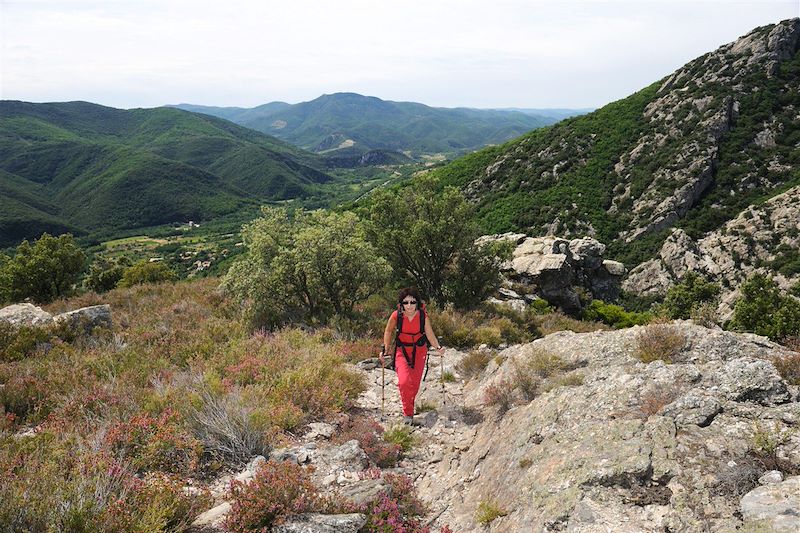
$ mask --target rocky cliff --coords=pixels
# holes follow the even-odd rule
[[[782,289],[789,290],[800,282],[800,187],[795,187],[757,206],[751,206],[721,228],[697,240],[693,239],[682,230],[675,229],[663,244],[658,257],[643,263],[633,269],[623,285],[625,290],[642,295],[663,294],[689,271],[694,271],[719,284],[723,290],[719,310],[723,318],[729,316],[738,293],[736,288],[751,275],[756,272],[773,275]]]
[[[591,113],[532,133],[502,147],[475,154],[437,171],[444,182],[461,186],[477,205],[487,232],[523,231],[532,235],[556,234],[569,238],[587,235],[609,244],[609,256],[632,266],[655,255],[672,228],[679,227],[695,239],[718,229],[748,207],[800,183],[798,151],[800,144],[800,18],[756,29],[736,41],[697,58],[669,76],[635,94]]]

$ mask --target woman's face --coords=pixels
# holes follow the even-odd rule
[[[409,295],[405,296],[401,302],[403,307],[403,311],[408,314],[412,314],[416,311],[417,305],[417,301],[415,297]]]

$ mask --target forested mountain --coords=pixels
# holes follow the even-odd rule
[[[320,158],[274,138],[214,117],[168,108],[121,110],[84,102],[36,104],[16,101],[1,101],[0,109],[0,246],[6,246],[47,231],[58,233],[67,230],[81,233],[103,228],[133,228],[190,219],[203,220],[235,211],[246,205],[266,200],[301,197],[308,193],[308,187],[328,181],[331,177],[324,172],[325,164]]]
[[[487,110],[464,108],[436,108],[417,103],[388,101],[352,93],[337,93],[322,96],[311,101],[291,105],[280,102],[273,102],[253,109],[204,107],[182,104],[176,107],[226,118],[244,126],[278,137],[303,148],[317,152],[358,155],[374,150],[390,150],[403,152],[415,157],[435,153],[456,154],[503,142],[563,118],[568,111],[559,109],[547,115],[513,110]]]
[[[550,127],[539,129],[503,145],[471,154],[434,172],[446,183],[460,186],[477,205],[485,232],[522,231],[563,236],[593,235],[609,246],[611,255],[631,266],[654,256],[673,228],[681,228],[694,239],[721,227],[751,204],[759,204],[800,183],[800,19],[789,19],[779,24],[756,28],[744,37],[693,60],[669,76],[628,97],[583,116],[570,118]],[[798,232],[798,223],[775,232]]]

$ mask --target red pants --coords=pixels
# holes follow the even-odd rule
[[[402,409],[404,416],[413,416],[415,399],[420,387],[421,382],[424,371],[427,352],[427,347],[417,347],[416,356],[413,369],[410,368],[400,348],[397,349],[395,356],[395,367],[398,379],[398,388],[400,393],[402,405]],[[405,349],[410,352],[411,348],[409,347]]]

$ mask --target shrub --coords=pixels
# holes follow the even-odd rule
[[[473,350],[462,358],[457,365],[457,369],[462,375],[468,379],[482,374],[492,357],[491,352],[480,350]]]
[[[391,428],[383,433],[383,439],[392,444],[399,446],[404,453],[410,450],[414,444],[415,440],[410,426],[399,425]]]
[[[84,268],[85,255],[75,243],[71,234],[66,234],[55,237],[45,233],[32,244],[25,240],[16,248],[13,258],[0,261],[0,302],[5,300],[20,301],[29,298],[37,302],[49,302],[70,292]]]
[[[657,385],[646,389],[641,395],[639,401],[639,409],[646,418],[656,414],[665,406],[673,402],[678,397],[681,392],[681,388],[674,383],[669,385]]]
[[[800,352],[796,351],[791,353],[775,356],[770,359],[780,375],[785,381],[791,385],[800,385]]]
[[[525,369],[530,371],[541,378],[547,378],[565,371],[571,367],[559,355],[540,349],[534,349],[531,355],[526,358],[524,364]]]
[[[182,428],[176,412],[168,409],[156,417],[142,413],[133,416],[129,421],[112,424],[105,436],[105,442],[117,457],[128,459],[137,471],[160,470],[164,472],[185,473],[195,470],[199,463],[201,452],[201,445]]]
[[[266,531],[283,518],[289,515],[320,511],[325,507],[324,501],[308,475],[301,466],[290,462],[267,461],[259,466],[251,483],[232,480],[228,496],[231,501],[231,511],[224,524],[227,529],[234,533],[249,533],[253,531]]]
[[[444,300],[451,303],[458,309],[471,309],[479,305],[499,288],[501,280],[500,266],[505,259],[511,255],[511,249],[510,242],[500,242],[481,246],[473,245],[457,252],[455,260],[450,263],[450,267],[443,288]]]
[[[583,315],[584,320],[599,321],[618,329],[630,327],[636,325],[646,324],[651,319],[651,314],[646,312],[643,313],[629,312],[619,305],[610,304],[606,303],[601,300],[592,300],[591,304],[584,310]]]
[[[696,305],[692,308],[690,316],[693,322],[704,327],[713,328],[720,325],[720,319],[717,311],[717,307],[715,303],[707,302]]]
[[[779,340],[794,335],[800,335],[800,302],[789,296],[783,296],[774,280],[760,274],[754,274],[740,287],[741,297],[735,302],[733,319],[729,325],[730,329],[748,331],[761,335],[767,336],[774,340]]]
[[[164,263],[143,261],[124,269],[122,277],[118,283],[120,287],[131,287],[137,285],[151,283],[156,283],[175,280],[177,275]]]
[[[484,404],[491,406],[496,406],[498,410],[498,414],[502,415],[509,410],[513,403],[513,394],[514,388],[512,383],[507,379],[502,379],[497,382],[491,384],[486,387],[484,391]]]
[[[636,355],[642,362],[649,363],[656,360],[661,360],[667,363],[672,363],[674,359],[680,352],[683,348],[686,342],[685,336],[675,327],[667,324],[654,324],[646,327],[636,336]]]
[[[513,378],[515,387],[519,389],[524,399],[529,402],[536,398],[539,394],[542,383],[542,379],[524,365],[515,362],[514,376]]]
[[[354,510],[366,514],[367,520],[363,530],[368,532],[395,533],[429,533],[429,528],[422,523],[420,519],[426,512],[425,506],[417,496],[412,480],[408,476],[387,473],[382,476],[389,486],[389,490]],[[452,533],[446,525],[441,529],[442,533]]]
[[[265,433],[253,424],[250,411],[244,406],[240,397],[236,394],[217,396],[207,391],[203,391],[200,397],[200,406],[193,408],[189,415],[194,437],[202,444],[205,463],[212,460],[239,467],[256,455],[267,455],[269,451],[269,444]]]
[[[356,417],[350,419],[342,428],[335,440],[340,443],[355,439],[359,442],[361,448],[376,466],[383,468],[395,466],[401,457],[402,447],[398,444],[390,442],[383,438],[384,430],[380,424],[370,418]]]
[[[475,519],[481,525],[486,526],[499,517],[505,516],[509,513],[493,500],[481,500],[476,510]]]
[[[352,213],[329,213],[322,210],[308,213],[299,209],[292,217],[285,209],[264,207],[261,217],[243,227],[242,234],[248,251],[230,269],[223,282],[223,287],[249,306],[249,312],[254,326],[273,328],[296,321],[327,323],[334,314],[346,317],[353,317],[355,305],[376,294],[388,279],[391,269],[389,264],[365,238],[361,224]]]
[[[698,274],[692,271],[688,271],[680,282],[668,290],[663,303],[663,307],[671,318],[676,319],[689,319],[693,309],[702,304],[707,303],[713,303],[719,294],[720,290],[720,286],[708,281]]]
[[[536,324],[542,335],[547,335],[554,332],[568,330],[578,333],[609,330],[609,326],[599,322],[582,321],[567,316],[560,312],[555,312],[537,316],[535,320]]]

